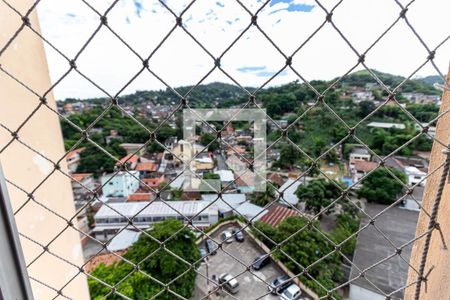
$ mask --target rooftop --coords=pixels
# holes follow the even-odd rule
[[[356,161],[355,164],[355,170],[364,172],[366,173],[371,171],[378,167],[378,164],[375,162],[360,161]]]
[[[353,260],[354,265],[351,270],[350,278],[358,277],[360,271],[373,265],[392,255],[395,251],[394,247],[376,230],[374,226],[369,226],[359,233]],[[378,293],[377,289],[365,279],[366,278],[386,293],[390,293],[404,286],[406,282],[408,269],[408,264],[397,255],[396,255],[367,271],[364,278],[358,278],[351,284],[353,284]],[[392,242],[397,248],[414,239],[418,216],[418,212],[403,209],[396,207],[392,207],[377,217],[375,224]],[[372,217],[381,211],[386,208],[386,206],[368,203],[365,208],[365,212]],[[411,254],[411,245],[403,248],[400,255],[408,262]],[[361,222],[361,227],[367,225],[370,221],[366,215]],[[403,290],[394,294],[393,297],[403,298]]]
[[[90,173],[74,173],[70,175],[74,178],[72,179],[76,181],[81,181],[88,177],[92,176],[94,174]]]
[[[135,169],[139,171],[156,171],[158,169],[158,165],[156,163],[152,162],[141,162],[143,163],[138,163]]]
[[[386,129],[398,129],[402,130],[406,128],[406,127],[404,124],[398,123],[377,122],[371,122],[367,124],[367,127],[381,128]]]
[[[122,217],[116,211],[120,212],[123,216],[131,217],[139,213],[139,216],[151,215],[152,216],[178,216],[180,213],[187,216],[192,216],[198,213],[204,209],[203,213],[208,213],[212,214],[215,210],[210,207],[206,209],[205,208],[210,202],[202,201],[171,201],[167,204],[161,201],[155,201],[151,202],[147,201],[148,202],[133,202],[113,203],[109,203],[108,206],[104,205],[101,207],[95,216],[95,218],[107,218]]]
[[[283,192],[283,199],[290,204],[295,205],[299,202],[298,198],[295,194],[296,190],[297,190],[298,186],[302,184],[301,179],[300,179],[296,181],[293,179],[289,178],[279,189],[280,192]],[[285,202],[281,201],[280,203],[282,204]]]
[[[260,221],[275,227],[285,219],[292,216],[298,216],[298,214],[295,210],[287,208],[283,206],[279,205],[274,205],[269,209],[268,213],[263,216],[260,220]]]

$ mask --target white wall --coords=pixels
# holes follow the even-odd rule
[[[349,300],[383,300],[386,298],[382,295],[354,284],[350,284],[350,291]]]

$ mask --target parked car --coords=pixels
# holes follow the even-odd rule
[[[252,264],[252,268],[255,270],[259,270],[263,268],[265,266],[270,263],[270,257],[268,254],[264,254],[262,255],[261,255],[256,258],[255,259]]]
[[[221,237],[221,240],[227,243],[231,243],[232,241],[232,236],[231,232],[227,231],[223,231],[220,237]]]
[[[291,285],[292,281],[292,280],[289,276],[285,275],[283,275],[276,278],[269,283],[268,290],[273,294],[281,294],[287,287]]]
[[[229,292],[233,294],[237,293],[239,290],[239,282],[231,275],[227,273],[224,273],[219,276],[219,284],[223,284],[223,287]]]
[[[217,249],[218,247],[216,243],[212,240],[211,239],[207,239],[205,242],[206,246],[206,248],[211,255],[215,255],[217,253]]]
[[[244,235],[242,231],[237,231],[235,234],[235,240],[239,242],[244,242],[245,238],[244,239]]]
[[[199,249],[202,260],[205,260],[205,256],[206,257],[208,253],[205,248],[201,247]]]
[[[296,300],[300,299],[301,294],[301,290],[300,289],[296,284],[291,284],[290,286],[286,288],[280,296],[280,299],[285,300]]]

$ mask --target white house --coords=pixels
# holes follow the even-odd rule
[[[371,160],[371,156],[370,152],[366,149],[361,147],[353,148],[349,156],[349,169],[350,173],[353,173],[356,161],[364,161],[368,162]]]
[[[139,180],[136,178],[139,178],[139,171],[128,171],[130,172],[121,171],[116,174],[108,174],[101,177],[101,183],[103,187],[103,194],[108,197],[127,197],[131,194],[135,193],[139,187]]]
[[[148,229],[152,224],[164,221],[170,219],[176,219],[186,223],[188,218],[194,218],[192,221],[194,226],[201,228],[206,228],[218,222],[218,208],[212,205],[207,207],[210,203],[206,201],[170,201],[166,203],[160,201],[146,202],[134,202],[110,203],[101,207],[95,216],[95,227],[93,230],[95,237],[100,240],[106,240],[110,238],[121,229],[128,224],[128,219],[133,218],[133,222],[134,226],[141,229]]]
[[[426,182],[426,180],[425,178],[427,174],[416,167],[412,166],[405,166],[404,171],[407,177],[409,186],[410,185],[414,185],[418,183],[420,184],[418,185],[424,186]]]

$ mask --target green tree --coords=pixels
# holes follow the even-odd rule
[[[275,192],[273,188],[270,184],[266,184],[266,190],[263,192],[256,192],[252,194],[250,200],[253,204],[263,207],[274,200],[275,198]]]
[[[340,195],[339,183],[323,179],[316,179],[311,181],[306,185],[299,185],[296,191],[296,195],[300,202],[305,202],[305,206],[306,210],[310,211],[316,214],[320,212],[323,207],[326,207],[331,204],[333,200],[337,199]],[[325,212],[328,214],[332,212],[333,205]]]
[[[318,221],[313,223],[317,230],[310,227],[307,219],[300,217],[288,217],[275,228],[259,221],[255,222],[255,226],[258,230],[254,231],[255,235],[269,247],[273,249],[276,245],[271,240],[277,243],[284,242],[281,247],[282,251],[276,250],[274,252],[275,257],[281,260],[285,265],[289,269],[295,274],[301,273],[303,271],[302,267],[309,266],[320,259],[323,258],[320,262],[314,264],[307,272],[322,284],[326,288],[331,290],[342,277],[341,264],[339,256],[337,253],[330,254],[334,249],[325,237],[327,234],[321,231]],[[311,280],[310,277],[302,275],[299,279],[322,297],[325,293],[323,289]],[[332,295],[339,300],[339,296]]]
[[[127,260],[139,265],[140,269],[144,274],[134,270],[133,266],[127,262],[121,261],[108,266],[100,264],[91,274],[95,277],[109,284],[114,285],[124,278],[130,273],[134,273],[117,286],[117,291],[132,299],[147,299],[153,297],[165,288],[149,278],[145,273],[166,284],[178,276],[181,277],[170,284],[170,289],[185,298],[190,298],[194,290],[196,273],[190,270],[190,266],[176,257],[181,257],[190,264],[199,260],[200,254],[195,243],[195,235],[187,228],[183,228],[183,224],[176,220],[168,220],[161,223],[155,224],[148,233],[152,238],[145,234],[141,234],[139,240],[129,248],[128,252],[123,255]],[[103,299],[111,290],[92,278],[88,278],[88,282],[92,300]],[[173,295],[164,290],[157,298],[162,299],[173,299]],[[161,248],[155,239],[161,242],[165,241],[165,247]],[[110,295],[110,299],[123,299],[116,295]]]
[[[218,149],[219,149],[219,144],[217,140],[215,140],[216,138],[213,134],[207,133],[205,133],[201,135],[200,142],[203,146],[205,146],[209,145],[208,150],[208,151],[212,152]]]
[[[403,186],[398,180],[392,177],[386,169],[382,168],[378,168],[370,174],[370,175],[363,179],[361,188],[358,192],[358,196],[361,197],[366,198],[369,202],[373,202],[388,205],[394,203],[398,195],[402,192]],[[406,183],[406,175],[396,169],[392,168],[387,168],[404,183]]]

